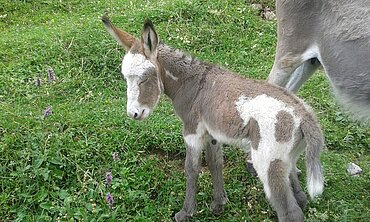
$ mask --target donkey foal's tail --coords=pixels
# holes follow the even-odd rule
[[[320,159],[320,154],[324,145],[324,140],[322,132],[320,127],[316,120],[312,116],[309,120],[302,123],[301,128],[304,137],[306,142],[306,159],[307,177],[307,181],[308,191],[311,198],[312,199],[317,196],[322,194],[324,185],[323,180],[323,173],[321,164]]]

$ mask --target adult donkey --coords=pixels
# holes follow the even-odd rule
[[[282,88],[265,82],[245,79],[224,69],[198,60],[159,42],[158,37],[151,22],[145,22],[141,40],[137,40],[129,34],[115,27],[106,16],[102,18],[108,32],[129,52],[124,57],[122,63],[122,73],[127,82],[127,112],[129,116],[137,120],[145,119],[152,111],[158,102],[162,91],[171,99],[176,112],[183,122],[183,133],[186,144],[186,158],[185,162],[186,180],[186,195],[182,210],[175,214],[175,221],[182,221],[193,215],[196,211],[196,199],[197,181],[200,168],[200,158],[204,147],[206,151],[206,160],[212,176],[214,200],[211,205],[213,212],[217,214],[221,213],[227,200],[222,173],[223,161],[221,143],[228,143],[238,144],[243,147],[247,147],[250,138],[252,148],[251,153],[253,164],[262,183],[267,197],[277,212],[279,221],[304,221],[303,210],[306,203],[306,196],[302,190],[298,180],[295,166],[300,153],[306,150],[307,177],[309,194],[312,198],[322,193],[323,189],[323,181],[322,170],[319,157],[323,144],[323,136],[319,125],[311,109],[294,95]]]
[[[285,87],[295,93],[300,87],[314,72],[318,67],[322,66],[340,102],[352,113],[354,118],[366,123],[370,123],[370,6],[370,0],[304,0],[300,1],[290,0],[276,0],[276,7],[278,22],[278,39],[274,64],[267,81]]]

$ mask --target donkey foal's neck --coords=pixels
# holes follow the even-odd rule
[[[194,92],[198,91],[203,77],[206,72],[209,68],[209,66],[193,57],[186,54],[178,50],[162,44],[159,48],[158,55],[158,61],[162,69],[162,79],[164,86],[164,91],[167,96],[169,96],[173,101],[178,93],[182,93],[184,90],[188,93]]]

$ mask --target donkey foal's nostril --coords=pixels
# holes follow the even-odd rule
[[[145,118],[145,109],[137,109],[131,112],[129,112],[129,115],[130,117],[135,119],[138,120]]]

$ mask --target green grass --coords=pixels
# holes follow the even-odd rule
[[[126,86],[119,74],[119,64],[124,52],[103,28],[99,17],[107,12],[115,24],[136,35],[141,32],[142,22],[147,18],[152,19],[162,40],[168,44],[252,78],[265,79],[272,65],[276,39],[276,22],[262,20],[257,12],[250,9],[250,3],[259,1],[179,0],[150,2],[142,0],[133,1],[113,0],[101,1],[3,0],[0,9],[0,221],[171,221],[171,215],[182,207],[185,188],[185,179],[183,169],[184,144],[181,135],[181,124],[174,114],[169,101],[164,97],[156,110],[148,120],[138,123],[125,116],[125,96]],[[310,202],[305,213],[307,221],[363,221],[370,216],[370,158],[369,153],[370,135],[369,128],[351,122],[335,103],[324,75],[319,73],[313,76],[299,93],[316,111],[325,133],[327,148],[322,156],[326,179],[324,194],[314,202]],[[212,197],[210,173],[203,169],[199,179],[198,212],[191,221],[276,221],[276,215],[265,199],[261,183],[246,172],[243,153],[239,150],[225,147],[226,160],[224,174],[229,201],[223,214],[217,218],[210,213],[209,207]],[[353,161],[365,170],[360,177],[349,177],[346,172],[346,165]],[[115,199],[114,209],[110,209],[104,199],[108,191]],[[49,68],[53,69],[57,77],[56,82],[48,83],[47,72]],[[105,184],[105,173],[108,169],[113,175],[112,185],[108,188]],[[48,106],[52,106],[52,115],[45,118],[43,112]],[[119,152],[120,160],[112,161],[112,152]],[[43,83],[40,87],[34,86],[37,78]],[[273,1],[262,1],[268,5],[273,6]],[[304,168],[302,160],[299,167]]]

